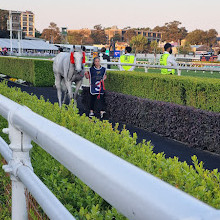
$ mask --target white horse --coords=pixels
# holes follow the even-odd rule
[[[72,84],[74,81],[76,85],[76,87],[74,95],[74,100],[75,102],[78,94],[78,91],[81,85],[85,70],[84,69],[83,56],[85,56],[85,52],[81,51],[83,47],[79,48],[75,48],[73,45],[73,49],[70,53],[66,52],[62,52],[57,55],[54,60],[53,65],[53,69],[55,78],[55,82],[59,104],[60,108],[63,102],[64,104],[65,102],[67,92],[71,101],[73,99]],[[62,103],[62,101],[62,92],[64,92],[64,98]],[[72,63],[70,60],[71,52],[72,54]]]

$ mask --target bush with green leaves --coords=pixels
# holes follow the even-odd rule
[[[11,77],[18,78],[26,81],[33,84],[35,86],[41,87],[46,86],[53,86],[54,84],[54,77],[53,70],[52,66],[53,62],[49,60],[31,59],[20,58],[6,57],[0,57],[0,73],[7,75]]]
[[[187,106],[191,106],[197,108],[209,111],[220,112],[220,79],[214,79],[190,77],[185,77],[169,75],[163,75],[146,73],[136,72],[127,72],[113,71],[108,73],[108,77],[106,83],[106,89],[110,91],[116,92],[148,99],[152,100],[163,101]]]
[[[190,77],[186,77],[154,74],[137,72],[135,71],[131,72],[119,71],[109,71],[106,83],[107,90],[153,100],[162,101],[183,105],[190,106],[209,111],[220,112],[220,79],[214,79]],[[29,59],[5,57],[0,57],[0,73],[24,80],[31,83],[35,86],[53,86],[55,81],[52,66],[53,62],[49,60]]]
[[[164,153],[154,154],[152,143],[143,141],[142,143],[137,144],[137,134],[131,136],[128,130],[124,129],[119,132],[117,124],[114,128],[108,121],[100,121],[95,118],[91,121],[85,114],[80,116],[77,109],[72,105],[68,106],[64,106],[60,109],[57,103],[52,104],[41,97],[41,99],[23,92],[16,88],[8,88],[5,83],[0,83],[0,94],[1,94],[22,105],[25,105],[38,114],[70,130],[83,137],[142,169],[184,191],[204,202],[216,208],[220,209],[220,174],[217,169],[210,171],[203,168],[203,163],[198,161],[196,156],[192,157],[195,166],[190,166],[185,162],[180,162],[177,157],[166,159]],[[77,219],[101,219],[127,219],[120,214],[110,205],[96,193],[42,149],[33,142],[33,148],[31,152],[32,164],[37,175]],[[0,116],[0,128],[6,127],[7,123],[5,119]],[[0,177],[1,181],[5,178],[4,174],[0,167]],[[5,135],[0,132],[0,136],[7,139]]]

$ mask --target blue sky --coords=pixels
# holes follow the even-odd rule
[[[197,28],[206,30],[214,27],[220,34],[220,0],[152,0],[108,0],[110,1],[102,0],[33,0],[0,0],[0,9],[25,10],[32,10],[36,16],[36,28],[42,31],[42,29],[48,26],[51,21],[55,22],[59,27],[63,26],[67,26],[69,29],[90,28],[97,24],[101,24],[106,27],[114,25],[118,25],[118,27],[123,27],[127,26],[136,27],[150,27],[152,28],[157,25],[162,25],[166,22],[177,20],[181,21],[183,26],[184,26],[190,31]]]

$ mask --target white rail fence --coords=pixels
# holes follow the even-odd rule
[[[145,69],[145,72],[148,72],[150,68],[167,69],[173,69],[177,70],[178,76],[181,76],[181,72],[182,70],[191,71],[198,71],[209,72],[213,73],[214,72],[219,72],[220,74],[220,66],[216,67],[194,67],[193,65],[189,66],[185,64],[186,65],[181,65],[174,67],[175,66],[170,66],[154,65],[138,63],[134,64],[127,63],[111,62],[107,62],[101,61],[101,64],[106,67],[108,66],[106,65],[111,65],[118,66],[120,65],[125,66],[130,66],[141,67]],[[116,69],[110,69],[108,70],[115,71],[119,71]],[[92,61],[89,61],[86,63],[91,64],[92,64]],[[209,64],[206,65],[209,66]]]
[[[32,147],[31,140],[40,146],[103,198],[129,219],[148,220],[220,220],[220,211],[215,209],[153,176],[96,145],[66,129],[48,120],[33,112],[26,107],[20,105],[1,95],[0,96],[0,113],[4,118],[8,120],[9,127],[3,130],[9,134],[10,142],[9,146],[0,137],[0,152],[9,164],[3,167],[5,171],[10,173],[12,182],[12,220],[27,220],[27,214],[25,192],[26,188],[33,196],[51,220],[75,219],[40,180],[34,173],[30,162],[29,151]]]

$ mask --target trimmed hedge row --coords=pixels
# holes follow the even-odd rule
[[[191,107],[184,106],[158,101],[154,101],[133,96],[107,91],[105,96],[106,98],[107,112],[111,119],[115,121],[135,126],[147,130],[151,132],[155,132],[161,135],[186,143],[190,146],[220,154],[220,113],[209,112]],[[89,89],[84,86],[82,94],[82,101],[87,111],[89,107]]]
[[[113,72],[108,72],[108,77],[106,82],[106,86],[107,90],[119,93],[135,96],[142,98],[147,98],[151,100],[163,101],[182,105],[186,106],[190,106],[201,109],[209,111],[220,112],[220,79],[199,78],[193,77],[185,77],[166,75],[154,74],[135,72],[122,72],[117,71]]]
[[[138,72],[125,72],[116,71],[112,72],[108,72],[108,78],[106,82],[107,90],[153,100],[163,101],[183,105],[190,106],[209,111],[220,112],[220,79],[199,78],[193,77],[184,77],[144,73]],[[54,76],[52,66],[52,61],[45,60],[4,57],[0,57],[0,72],[9,76],[22,79],[33,84],[35,86],[54,86]]]
[[[9,57],[0,57],[0,73],[11,76],[12,77],[21,79],[31,83],[35,86],[53,86],[54,84],[54,76],[52,66],[53,62],[51,61],[46,60],[30,59],[17,58]]]
[[[35,112],[52,121],[63,126],[109,151],[161,179],[184,191],[216,208],[220,208],[220,174],[217,169],[211,171],[203,169],[203,162],[198,163],[196,156],[192,157],[195,167],[187,165],[186,162],[179,162],[177,157],[166,159],[163,153],[155,154],[152,150],[152,146],[150,142],[137,144],[137,139],[136,134],[132,137],[127,130],[124,129],[120,132],[117,128],[118,124],[114,129],[108,121],[101,122],[95,118],[91,120],[84,115],[80,116],[77,109],[72,106],[63,106],[61,110],[57,103],[53,104],[41,98],[40,100],[35,96],[31,96],[26,93],[22,93],[19,89],[13,88],[8,88],[6,84],[0,82],[0,93],[5,96],[23,105],[27,106]],[[113,217],[118,220],[126,218],[121,215],[86,185],[61,165],[41,148],[35,144],[31,153],[33,166],[35,172],[40,178],[77,219],[112,219]],[[2,127],[6,127],[6,120],[0,117],[0,136],[7,137],[1,131]],[[4,179],[2,175],[0,179]]]

